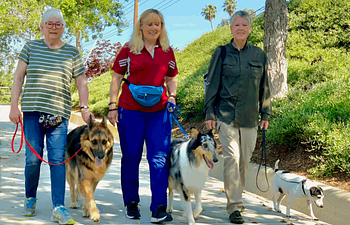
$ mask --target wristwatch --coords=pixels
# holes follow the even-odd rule
[[[80,109],[88,109],[90,108],[86,105],[82,106],[81,105]]]

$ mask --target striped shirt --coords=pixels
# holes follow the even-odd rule
[[[43,39],[38,40],[28,41],[24,46],[18,58],[22,60],[27,64],[25,87],[21,103],[21,108],[23,112],[31,112],[35,111],[48,113],[54,115],[59,115],[69,119],[71,111],[71,89],[70,87],[72,78],[76,78],[84,73],[85,69],[79,51],[73,46],[66,44],[62,47],[58,49],[50,49],[46,44]]]

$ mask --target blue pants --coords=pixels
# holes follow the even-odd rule
[[[142,156],[144,142],[146,142],[147,152],[147,158],[150,170],[150,184],[152,195],[150,210],[153,211],[159,205],[167,206],[167,196],[166,192],[168,184],[169,169],[168,166],[167,159],[170,149],[171,130],[165,130],[163,124],[164,111],[152,112],[144,112],[128,110],[119,107],[118,111],[119,115],[118,129],[122,153],[121,166],[121,181],[124,203],[126,205],[131,201],[140,202],[139,193],[139,166]]]
[[[28,142],[32,147],[41,157],[43,156],[44,142],[45,134],[46,136],[46,145],[48,156],[48,162],[53,163],[62,163],[65,159],[65,148],[67,140],[68,120],[64,118],[61,124],[54,128],[45,129],[39,121],[40,116],[39,112],[24,112],[23,117],[24,135]],[[31,150],[28,145],[26,145],[25,180],[25,186],[26,198],[31,197],[36,198],[38,185],[39,181],[41,161]],[[59,165],[50,165],[51,191],[52,202],[54,207],[64,205],[66,175],[65,164]]]

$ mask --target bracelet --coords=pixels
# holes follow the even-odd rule
[[[119,109],[118,108],[114,108],[112,109],[108,109],[109,113],[111,111],[115,111]]]
[[[85,105],[83,106],[81,106],[80,109],[89,109],[89,106]]]
[[[176,95],[169,95],[169,97],[167,98],[174,97],[172,98],[176,99]]]
[[[116,102],[109,102],[108,105],[110,106],[112,104],[116,104]]]

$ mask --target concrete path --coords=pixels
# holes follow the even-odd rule
[[[50,191],[50,179],[49,166],[42,162],[40,182],[38,190],[37,213],[35,217],[29,218],[21,216],[21,212],[24,200],[24,145],[20,153],[14,154],[11,149],[11,142],[16,126],[8,119],[9,109],[9,105],[0,105],[0,224],[12,225],[23,224],[57,224],[50,221],[52,206]],[[96,190],[95,195],[96,202],[101,212],[101,219],[99,223],[94,223],[88,218],[82,218],[82,209],[69,209],[70,213],[78,224],[152,224],[149,222],[150,214],[149,207],[150,203],[149,174],[147,160],[143,157],[140,167],[140,189],[139,191],[141,199],[140,206],[142,216],[140,220],[134,220],[126,219],[122,199],[122,194],[120,182],[120,165],[121,153],[119,144],[117,141],[114,146],[114,158],[111,166],[105,177],[99,184]],[[311,220],[310,217],[296,211],[292,210],[292,218],[288,221],[284,219],[284,215],[271,210],[272,202],[248,192],[244,192],[244,204],[247,208],[242,215],[247,223],[254,224],[324,224],[328,224],[318,221],[317,223]],[[203,211],[199,216],[197,220],[197,224],[215,224],[219,225],[230,224],[225,208],[226,204],[226,198],[223,189],[223,183],[219,180],[213,177],[209,177],[202,195]],[[182,216],[180,197],[176,193],[174,201],[173,221],[166,224],[187,224],[187,219]],[[15,139],[15,150],[18,150],[20,143],[20,130]],[[69,205],[69,188],[67,183],[66,190],[66,205]],[[70,123],[69,130],[74,129],[77,125]],[[282,212],[285,212],[285,207],[282,207]],[[78,201],[82,206],[82,200]],[[45,155],[43,159],[47,159]]]

